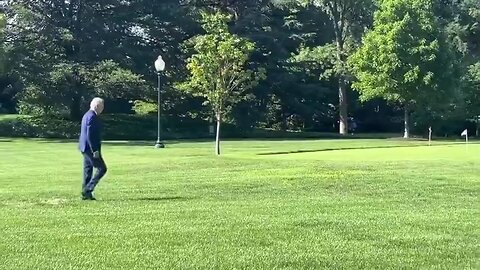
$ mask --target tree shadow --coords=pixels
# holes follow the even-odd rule
[[[121,199],[123,201],[185,201],[192,200],[195,198],[193,197],[172,196],[157,196],[159,197],[153,196],[149,196],[151,197],[137,197]]]
[[[155,144],[155,141],[106,141],[102,142],[102,145],[119,146],[152,146],[152,148]]]
[[[418,144],[420,145],[404,145],[378,146],[356,147],[333,148],[315,149],[300,150],[284,151],[274,152],[262,153],[256,154],[261,156],[278,155],[292,154],[303,153],[324,152],[333,151],[356,150],[378,149],[399,148],[407,148],[422,147],[426,147],[429,145],[422,145]],[[431,145],[430,147],[442,146],[451,145],[459,145],[459,143],[441,143],[443,144],[439,144]],[[476,143],[470,143],[473,144],[478,144]]]
[[[151,141],[106,141],[102,142],[102,145],[119,146],[149,146],[154,147],[156,142],[157,141],[153,140]],[[183,140],[168,140],[162,141],[166,146],[171,145],[183,143],[198,143],[213,142],[213,140],[211,139],[187,139]]]
[[[35,138],[33,139],[28,139],[35,142],[44,143],[60,144],[60,143],[64,144],[69,143],[78,143],[78,139],[50,139],[38,138],[40,139]]]

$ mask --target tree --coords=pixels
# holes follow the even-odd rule
[[[70,1],[54,0],[42,1],[20,0],[7,4],[6,10],[9,21],[8,39],[13,48],[17,59],[15,67],[25,87],[18,95],[20,111],[24,113],[62,113],[66,110],[73,120],[81,117],[81,107],[94,95],[101,95],[107,98],[132,97],[131,85],[135,89],[142,88],[146,91],[146,84],[141,75],[135,74],[128,68],[128,54],[126,46],[130,37],[134,36],[136,32],[132,17],[125,16],[135,2],[114,0],[102,1]],[[101,83],[96,77],[102,77]]]
[[[479,98],[480,94],[478,86],[478,82],[480,82],[480,40],[478,37],[480,33],[480,1],[476,0],[436,0],[435,11],[448,37],[448,43],[451,44],[457,53],[460,64],[461,72],[461,82],[459,85],[462,90],[457,101],[446,117],[449,121],[442,121],[450,127],[455,127],[455,122],[459,125],[454,132],[457,133],[459,129],[465,128],[465,119],[469,122],[476,122],[478,136],[480,125],[480,105]]]
[[[187,68],[190,72],[190,76],[187,82],[183,84],[180,88],[185,90],[196,96],[202,97],[206,100],[205,104],[209,105],[213,110],[217,123],[215,154],[220,155],[220,130],[223,117],[230,110],[232,105],[246,97],[242,94],[248,89],[254,87],[263,76],[263,72],[251,70],[247,67],[249,56],[254,49],[255,45],[246,39],[230,33],[228,27],[230,16],[219,12],[213,13],[204,13],[202,15],[202,25],[206,34],[195,37],[191,41],[194,45],[194,54],[188,59]]]
[[[370,20],[371,14],[374,10],[374,1],[370,0],[276,0],[277,3],[287,5],[297,3],[304,5],[312,5],[321,8],[328,16],[331,22],[333,28],[334,38],[333,44],[328,44],[315,48],[305,48],[305,52],[300,51],[300,57],[296,60],[306,60],[301,56],[311,56],[316,53],[320,53],[314,57],[321,65],[328,66],[332,66],[329,69],[330,75],[334,75],[338,79],[339,115],[339,133],[343,135],[348,133],[348,115],[347,86],[349,81],[346,66],[347,59],[352,50],[356,42],[363,33]],[[324,53],[329,51],[336,57],[332,58]]]
[[[76,111],[71,108],[81,108],[81,102],[89,104],[87,98],[95,96],[100,96],[111,100],[122,99],[132,100],[136,97],[145,95],[144,93],[147,88],[146,82],[141,76],[121,67],[115,62],[109,60],[97,63],[91,66],[86,67],[80,64],[61,63],[55,65],[49,70],[42,72],[42,78],[30,84],[20,93],[19,109],[22,113],[35,115],[54,114],[61,114],[65,112],[69,112],[71,118],[76,120],[79,116]]]
[[[2,13],[0,13],[0,113],[11,110],[12,100],[11,100],[13,95],[12,91],[10,74],[8,70],[9,61],[8,60],[9,51],[6,45],[5,40],[6,16]]]
[[[353,83],[353,88],[359,92],[361,100],[365,101],[377,97],[381,97],[392,102],[400,103],[404,109],[404,137],[408,139],[410,131],[409,118],[410,113],[415,107],[439,105],[447,105],[455,86],[456,78],[458,78],[458,68],[451,48],[446,42],[446,38],[434,14],[432,0],[382,0],[380,6],[380,10],[375,13],[373,30],[365,35],[362,46],[349,58],[350,64],[357,81]]]

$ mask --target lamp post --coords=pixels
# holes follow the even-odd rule
[[[160,121],[161,114],[161,110],[160,112],[161,106],[161,72],[163,72],[165,68],[165,63],[162,58],[162,56],[158,56],[158,58],[155,62],[155,68],[157,73],[158,81],[158,90],[157,88],[158,96],[158,108],[157,129],[157,136],[158,134],[156,145],[155,143],[155,148],[163,148],[165,147],[163,143],[161,141],[161,119]]]

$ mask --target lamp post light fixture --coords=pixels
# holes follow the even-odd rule
[[[158,56],[158,58],[155,62],[155,67],[158,79],[158,90],[157,88],[158,96],[158,108],[157,129],[157,141],[155,145],[155,148],[164,148],[165,146],[161,141],[161,119],[160,121],[161,115],[161,74],[165,69],[165,63],[161,56]]]

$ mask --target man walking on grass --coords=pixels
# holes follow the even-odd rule
[[[80,136],[79,141],[79,149],[84,158],[84,167],[82,189],[81,195],[83,200],[95,200],[93,192],[100,179],[107,173],[107,168],[101,153],[101,124],[98,116],[103,112],[104,106],[104,100],[97,97],[91,101],[90,110],[85,113],[82,119]],[[97,169],[95,175],[93,175],[93,168]]]

